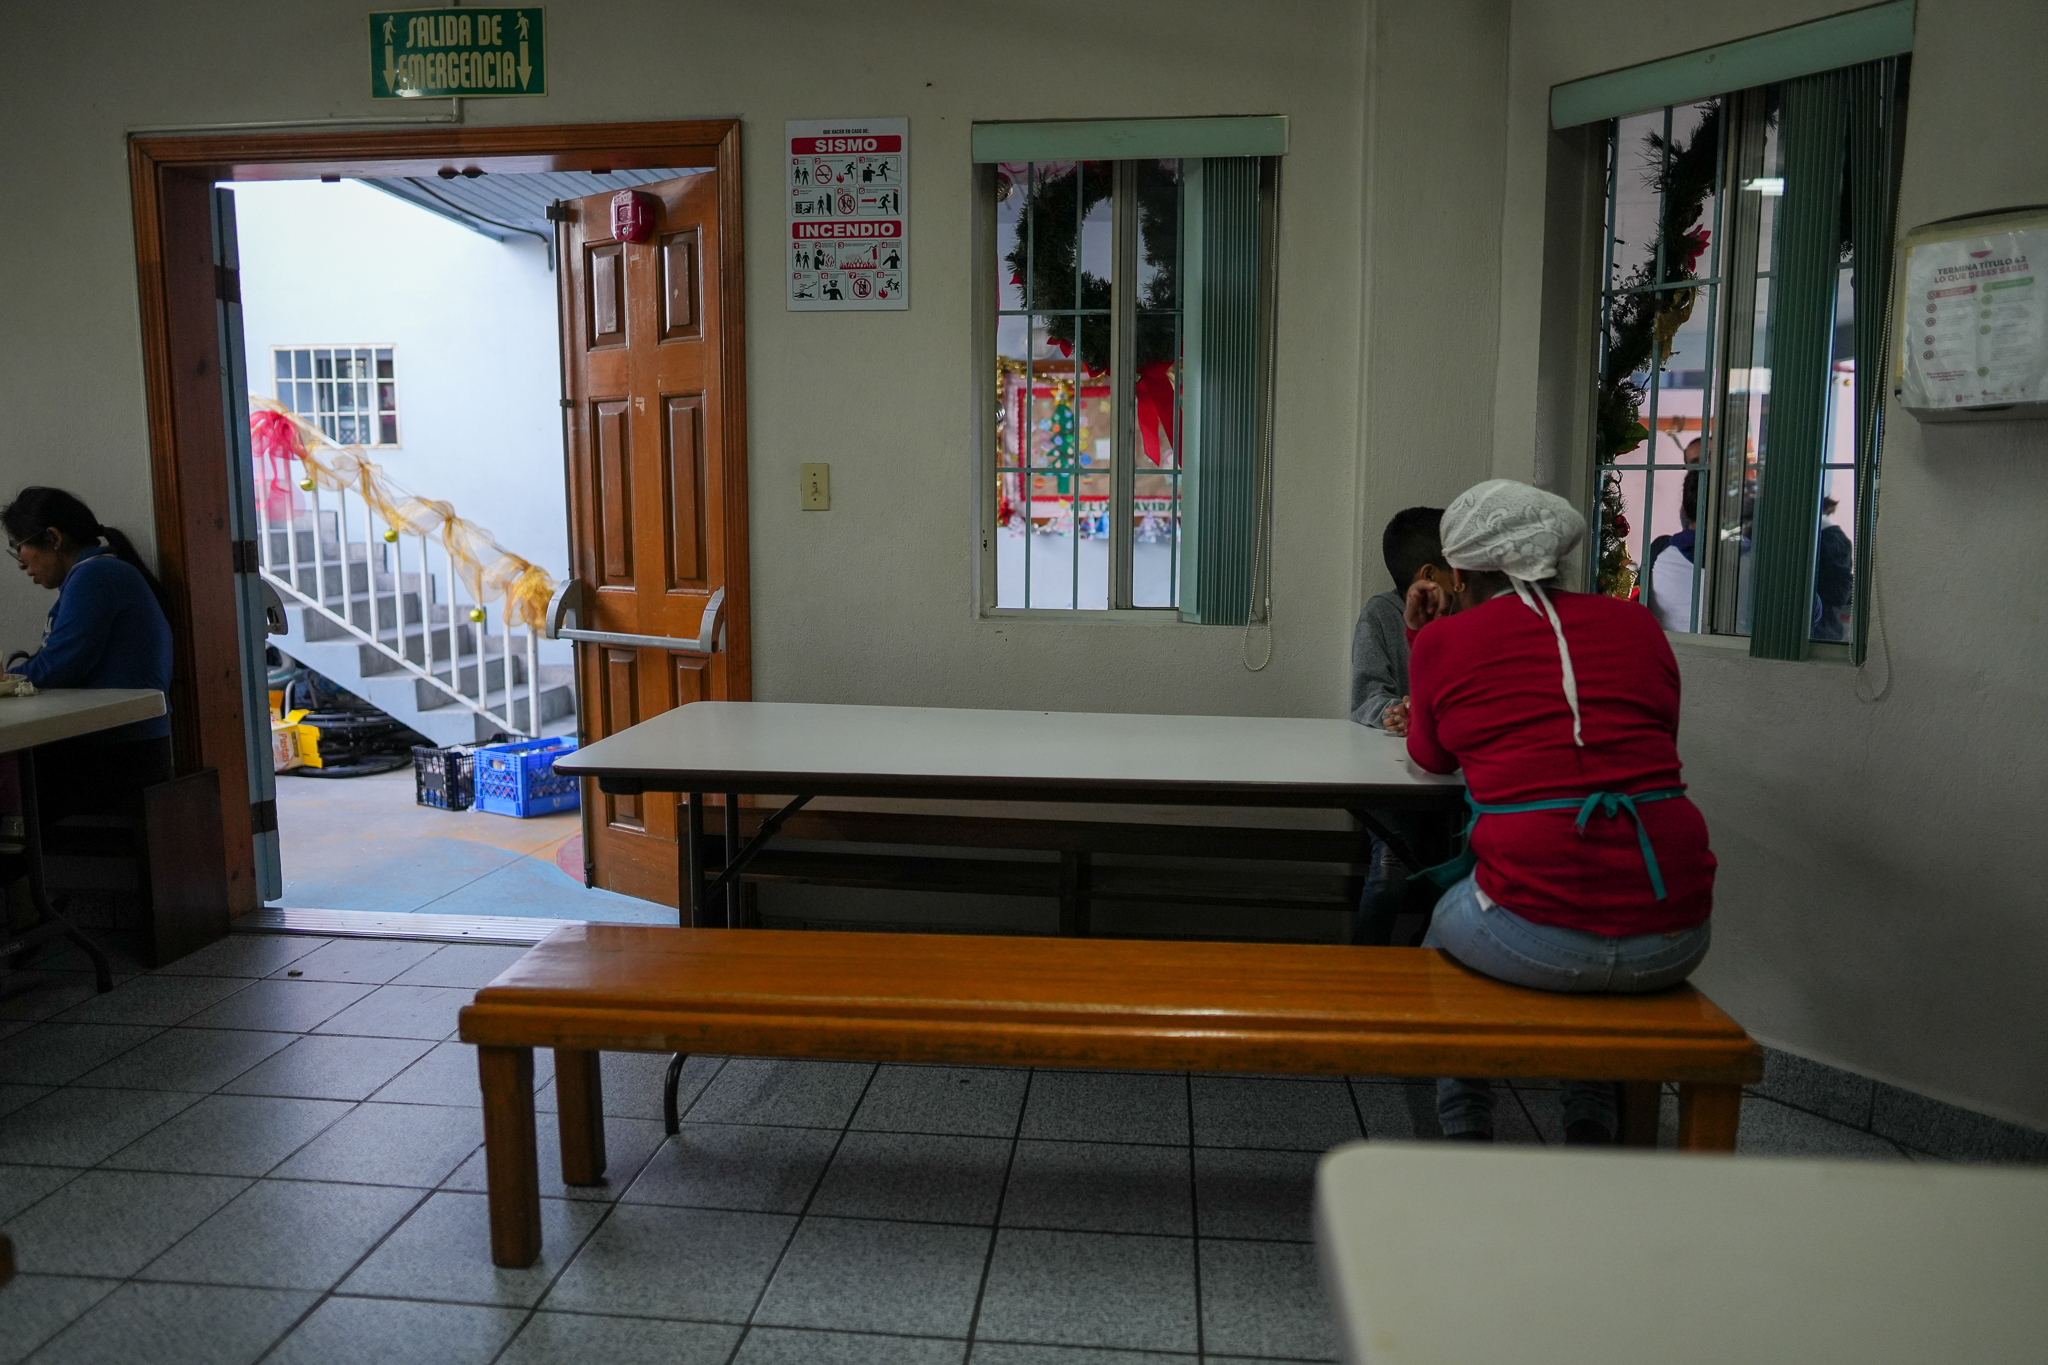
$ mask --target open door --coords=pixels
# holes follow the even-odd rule
[[[652,232],[637,242],[614,237],[611,193],[563,202],[558,241],[572,573],[579,582],[577,649],[578,710],[584,743],[595,741],[676,706],[707,699],[745,699],[749,694],[746,570],[747,536],[737,185],[706,172],[633,188],[652,215]],[[589,884],[674,906],[679,891],[679,803],[673,796],[610,797],[587,782],[583,809]]]

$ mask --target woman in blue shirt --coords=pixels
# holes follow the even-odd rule
[[[0,512],[11,553],[33,583],[58,592],[40,651],[9,662],[7,671],[24,676],[38,688],[145,688],[169,692],[172,667],[172,642],[161,586],[121,531],[100,524],[87,505],[69,491],[29,486]],[[169,779],[173,771],[168,718],[161,716],[45,747],[38,753],[37,786],[42,818],[47,824],[74,813],[126,810],[143,788]]]

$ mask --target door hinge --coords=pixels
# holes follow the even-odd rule
[[[552,222],[568,222],[573,221],[572,209],[566,202],[558,200],[547,205],[544,210],[545,220]]]
[[[238,271],[231,267],[217,264],[214,268],[217,300],[240,306],[240,301]]]
[[[237,574],[252,574],[258,572],[260,565],[257,540],[251,539],[241,539],[231,542],[231,553],[232,571]]]
[[[559,400],[560,407],[564,409],[573,409],[575,406],[575,401],[570,398],[563,398]]]
[[[252,834],[275,833],[278,829],[277,806],[275,799],[270,799],[251,803]]]

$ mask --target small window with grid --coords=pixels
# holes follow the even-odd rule
[[[329,438],[342,445],[393,447],[400,444],[393,347],[384,346],[273,347],[276,398],[283,407],[318,426]]]

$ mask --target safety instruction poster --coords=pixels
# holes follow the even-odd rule
[[[1908,244],[1903,309],[1900,320],[1901,400],[1909,409],[1933,412],[2042,403],[2048,397],[2048,269],[2048,219],[2039,225]]]
[[[786,125],[788,190],[788,308],[792,311],[900,310],[908,308],[908,119],[788,121]]]

